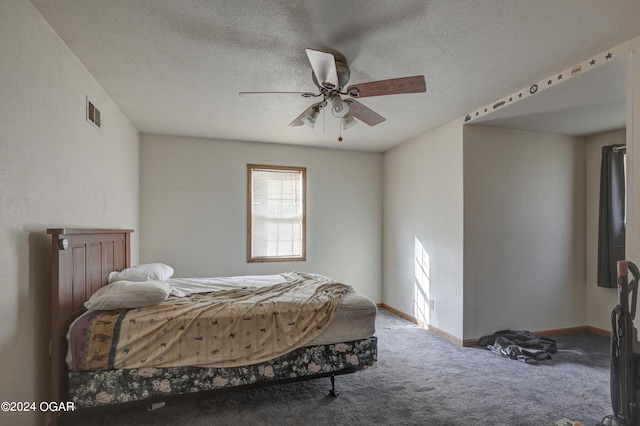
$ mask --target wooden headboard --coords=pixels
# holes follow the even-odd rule
[[[67,401],[67,370],[65,362],[66,350],[66,334],[72,321],[86,311],[84,304],[97,290],[106,285],[109,272],[130,267],[130,234],[134,231],[126,229],[81,229],[59,228],[46,230],[52,237],[52,324],[50,345],[52,390],[51,401]]]

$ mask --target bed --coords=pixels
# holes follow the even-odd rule
[[[147,405],[180,397],[222,392],[240,388],[327,377],[331,378],[331,394],[336,395],[334,376],[375,368],[377,360],[377,340],[374,336],[376,305],[349,287],[320,275],[293,272],[273,275],[217,278],[195,278],[153,277],[158,287],[168,286],[170,294],[164,301],[147,306],[125,309],[118,305],[96,310],[101,294],[117,290],[118,278],[137,268],[130,265],[130,237],[132,230],[55,228],[47,231],[52,237],[52,338],[50,344],[52,384],[52,401],[63,402],[72,401],[77,412],[139,404]],[[139,332],[149,337],[145,343],[135,337]],[[303,311],[297,300],[306,300]]]

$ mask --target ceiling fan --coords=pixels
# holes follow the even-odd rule
[[[321,98],[321,100],[311,105],[289,124],[289,126],[300,126],[304,124],[313,128],[321,110],[329,105],[333,116],[341,120],[342,129],[347,129],[358,123],[357,119],[369,125],[374,126],[386,120],[385,118],[356,100],[358,98],[397,94],[402,94],[426,92],[425,77],[422,75],[375,81],[351,85],[345,88],[350,78],[350,70],[344,57],[319,50],[305,49],[308,58],[312,68],[312,78],[320,93],[306,92],[239,92],[240,96],[256,95],[293,94],[311,98]]]

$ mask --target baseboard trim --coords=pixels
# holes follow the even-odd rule
[[[452,335],[422,321],[420,321],[416,318],[390,306],[384,303],[377,303],[378,307],[389,311],[432,332],[437,335],[446,339],[460,346],[475,346],[479,343],[479,338],[466,339],[462,340]],[[553,336],[567,334],[585,332],[608,337],[612,336],[610,331],[590,326],[577,326],[579,327],[574,327],[534,331],[533,333],[538,336]]]
[[[609,330],[601,329],[596,327],[588,326],[586,331],[590,333],[604,336],[609,337],[611,337],[611,331]]]
[[[462,346],[464,341],[446,332],[424,322],[419,320],[416,318],[392,307],[383,303],[378,303],[377,306],[403,318],[418,325],[419,326],[431,332],[452,342],[457,345]]]
[[[463,340],[463,346],[467,347],[472,346],[476,346],[478,345],[479,339],[467,339]]]
[[[554,329],[533,331],[536,336],[543,336],[548,337],[567,334],[584,332],[603,336],[610,337],[610,331],[601,329],[595,327],[589,326],[577,326],[579,327],[574,327]],[[476,346],[480,339],[465,339],[462,346]]]
[[[411,316],[384,303],[378,303],[376,307],[381,308],[387,310],[394,314],[414,323],[418,324],[418,320],[415,317]]]

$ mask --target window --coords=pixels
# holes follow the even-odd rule
[[[247,166],[248,176],[248,234],[248,249],[247,262],[256,262],[306,261],[306,245],[305,241],[306,227],[306,208],[305,203],[306,181],[306,167],[271,166],[250,164]]]

